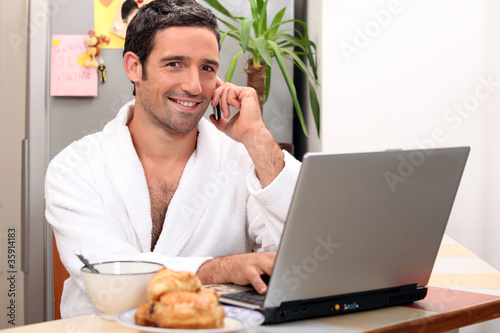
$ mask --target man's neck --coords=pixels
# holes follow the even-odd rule
[[[134,110],[133,116],[127,125],[131,134],[133,143],[137,153],[142,163],[151,163],[159,165],[168,166],[169,164],[186,163],[196,148],[197,138],[198,133],[197,128],[188,133],[176,133],[158,126],[154,126],[149,123],[144,114]]]

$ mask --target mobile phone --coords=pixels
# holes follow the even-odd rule
[[[221,118],[221,114],[220,99],[219,102],[216,106],[213,106],[213,113],[215,117],[215,121],[216,119],[217,121]],[[217,90],[217,87],[216,88]]]
[[[216,118],[214,119],[218,121],[221,117],[221,111],[220,102],[215,106],[213,106],[213,113],[215,117]]]

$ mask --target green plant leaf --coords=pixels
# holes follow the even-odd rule
[[[317,78],[317,70],[316,61],[313,57],[313,53],[314,55],[316,53],[312,51],[313,46],[315,50],[315,46],[310,40],[309,41],[307,24],[304,22],[300,20],[293,20],[296,22],[302,25],[302,26],[304,30],[303,39],[305,40],[306,44],[305,43],[306,49],[306,55],[308,59],[309,63],[312,68],[314,74],[315,73],[316,75],[316,80]]]
[[[258,29],[258,33],[256,30],[256,34],[255,37],[259,37],[260,36],[267,30],[267,0],[265,2],[259,1],[259,16]]]
[[[221,32],[220,35],[220,44],[223,45],[226,35],[227,37],[227,32]]]
[[[277,14],[273,20],[273,21],[269,29],[273,29],[277,26],[279,26],[292,22],[293,22],[297,20],[293,19],[283,21],[279,21],[275,18],[280,14],[280,12],[286,10],[286,8],[283,8],[281,11],[277,13]],[[281,14],[281,18],[282,18],[284,14],[284,12],[282,16]],[[289,30],[291,29],[287,29],[285,30]]]
[[[227,31],[227,35],[238,41],[240,41],[240,37],[232,32],[233,31],[229,31],[228,33]]]
[[[309,138],[307,128],[298,99],[296,89],[292,79],[287,70],[282,56],[279,48],[277,44],[272,41],[267,41],[273,51],[286,83],[288,87],[293,100],[297,115],[301,124],[304,134]]]
[[[309,85],[309,96],[311,108],[316,126],[318,137],[320,136],[320,107],[319,102],[314,88],[310,83]]]
[[[272,65],[272,58],[270,52],[269,54],[268,46],[267,42],[264,37],[261,36],[261,37],[254,39],[254,44],[258,52],[267,65],[271,67]]]
[[[265,90],[265,94],[264,103],[266,102],[269,96],[270,89],[271,85],[271,70],[272,70],[271,66],[267,66],[266,69],[266,77]]]
[[[257,0],[257,8],[258,12],[261,12],[263,7],[264,9],[267,5],[267,0],[263,1],[265,0]]]
[[[235,26],[228,22],[220,18],[218,18],[219,21],[225,25],[233,32],[235,32],[239,34],[239,29],[235,27]]]
[[[217,0],[205,0],[205,2],[218,11],[224,15],[233,19],[236,20],[236,18]]]
[[[319,85],[319,83],[316,79],[317,75],[315,75],[310,71],[302,60],[293,52],[289,50],[280,50],[285,54],[289,55],[293,60],[298,68],[306,75],[310,78],[308,79],[309,97],[309,101],[311,108],[317,131],[318,137],[320,134],[320,107],[318,99],[313,84]],[[313,81],[314,82],[309,82],[309,79]]]
[[[278,30],[280,25],[281,25],[281,21],[286,11],[286,7],[285,7],[276,14],[269,28],[265,33],[265,36],[266,34],[267,38],[271,38],[274,37]]]
[[[231,59],[230,64],[226,73],[225,80],[227,82],[231,82],[232,78],[234,74],[235,69],[237,65],[238,59],[244,52],[241,50]]]
[[[241,23],[241,28],[240,26],[241,32],[241,45],[244,52],[248,51],[247,50],[250,38],[250,34],[252,25],[255,21],[254,19],[244,19]]]
[[[253,18],[256,20],[258,19],[258,14],[259,12],[257,2],[256,4],[255,0],[249,0],[250,5],[251,9],[252,17]]]
[[[297,67],[306,75],[313,80],[315,84],[319,85],[319,83],[316,79],[316,75],[309,70],[309,69],[298,55],[291,51],[290,50],[282,49],[282,53],[285,54],[289,55],[293,60]]]
[[[272,39],[278,43],[288,42],[290,45],[290,47],[300,46],[304,43],[301,40],[292,35],[283,33],[278,33],[280,34],[276,34]],[[281,39],[283,40],[281,41],[277,41]]]

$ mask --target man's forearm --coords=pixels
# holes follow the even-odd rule
[[[230,281],[225,277],[225,273],[222,271],[223,261],[221,258],[215,258],[210,260],[209,260],[202,264],[196,273],[199,278],[204,285],[208,284],[227,283]]]
[[[272,135],[267,128],[261,128],[258,132],[254,134],[243,143],[245,146],[254,164],[257,175],[261,183],[263,188],[269,185],[279,174],[283,169],[285,165],[283,151],[282,151]]]
[[[244,260],[244,255],[237,254],[228,256],[220,257],[209,260],[202,264],[198,270],[197,274],[203,284],[231,283],[240,284],[248,283],[243,276],[240,276],[242,272],[241,262]]]

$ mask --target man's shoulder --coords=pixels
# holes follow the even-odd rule
[[[63,172],[66,173],[80,173],[91,164],[103,161],[102,145],[103,139],[103,132],[98,132],[96,133],[90,134],[70,144],[56,155],[51,161],[48,167],[48,173],[54,172],[59,173]]]
[[[99,165],[105,163],[104,158],[104,146],[115,145],[118,143],[121,145],[130,140],[130,135],[126,126],[127,122],[130,117],[135,100],[132,100],[124,105],[120,110],[115,118],[105,125],[101,131],[87,135],[80,139],[75,141],[70,144],[56,155],[49,164],[49,171],[55,168],[59,170],[78,172],[84,171],[82,169],[89,165],[95,164]]]

